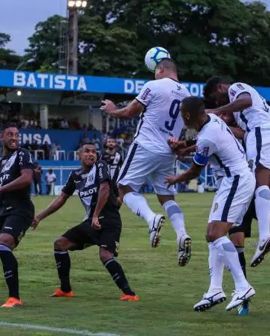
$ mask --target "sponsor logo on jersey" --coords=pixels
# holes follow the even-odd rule
[[[237,83],[237,87],[242,90],[246,89],[244,87],[241,83]]]
[[[87,190],[83,191],[79,191],[79,195],[81,198],[86,197],[87,197],[94,194],[95,193],[97,193],[97,187],[93,187],[95,188],[91,188]]]
[[[146,88],[142,94],[141,97],[142,100],[145,100],[147,98],[151,91],[149,88]]]
[[[203,147],[202,149],[198,149],[197,152],[197,153],[201,155],[201,156],[208,157],[209,149],[209,147]]]
[[[216,212],[218,208],[218,203],[215,203],[214,205],[213,212]]]
[[[230,89],[230,92],[229,92],[232,97],[234,97],[236,93],[236,91],[232,89]]]
[[[254,165],[254,160],[249,160],[248,163],[248,165],[251,171],[253,171]]]

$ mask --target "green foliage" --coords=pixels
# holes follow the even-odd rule
[[[9,41],[10,43],[10,35],[4,33],[0,33],[0,68],[4,68],[11,69],[16,67],[19,63],[21,58],[19,57],[21,56],[16,55],[15,52],[9,49],[6,49],[6,45]]]
[[[56,15],[47,19],[46,21],[38,23],[35,28],[35,32],[29,39],[29,47],[26,51],[25,59],[26,61],[26,69],[31,69],[36,71],[47,72],[58,72],[58,64],[60,41],[60,28],[61,24],[64,19],[63,17]],[[31,60],[31,63],[27,64],[27,60]]]
[[[181,80],[192,81],[204,81],[213,74],[222,74],[238,80],[241,80],[255,84],[270,85],[270,12],[266,11],[264,5],[258,2],[244,3],[239,0],[147,0],[143,1],[135,0],[126,1],[122,0],[91,0],[90,6],[85,12],[81,12],[79,18],[79,72],[83,74],[92,74],[112,76],[122,76],[151,77],[144,66],[144,56],[146,51],[157,44],[168,49],[179,66]],[[46,71],[57,70],[59,38],[59,22],[63,19],[55,16],[37,25],[35,34],[30,38],[30,47],[26,55],[36,60],[31,68]]]

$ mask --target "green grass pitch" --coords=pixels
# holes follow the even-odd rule
[[[226,302],[205,313],[195,313],[192,308],[208,288],[208,249],[204,238],[209,210],[213,194],[205,194],[181,194],[177,198],[185,213],[187,228],[193,239],[193,252],[191,262],[185,267],[177,267],[175,235],[168,220],[162,231],[161,246],[155,249],[150,248],[146,225],[143,221],[131,213],[124,205],[121,209],[123,224],[119,258],[132,287],[141,298],[141,302],[119,302],[120,293],[99,261],[97,247],[92,247],[85,250],[71,253],[72,263],[71,277],[74,290],[77,296],[73,299],[53,298],[49,296],[58,284],[52,249],[54,239],[68,228],[80,222],[83,216],[83,209],[76,197],[72,197],[60,211],[42,222],[36,231],[29,230],[16,252],[19,264],[21,295],[25,305],[21,308],[0,311],[0,335],[19,336],[43,336],[62,335],[56,331],[32,330],[3,326],[3,322],[44,326],[54,328],[69,328],[75,330],[87,330],[91,333],[109,333],[124,336],[201,336],[246,335],[250,336],[269,335],[270,303],[270,280],[269,275],[270,257],[266,258],[265,262],[256,269],[248,268],[248,278],[257,291],[257,295],[252,300],[249,317],[237,317],[235,311],[225,312]],[[255,250],[257,226],[254,222],[253,229],[253,238],[246,241],[247,263]],[[225,271],[224,287],[228,302],[233,286],[230,274]],[[38,212],[51,201],[51,197],[36,197],[34,201]],[[7,293],[2,273],[0,283],[1,302],[5,300]],[[154,210],[161,211],[154,195],[148,195],[148,199]]]

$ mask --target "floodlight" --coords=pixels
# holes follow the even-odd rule
[[[82,0],[68,0],[68,8],[78,8],[78,9],[82,8],[86,8],[87,6],[88,1],[86,0],[80,1]]]
[[[77,3],[73,0],[69,0],[68,3],[68,8],[72,8],[75,7],[75,3]]]

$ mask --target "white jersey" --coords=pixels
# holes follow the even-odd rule
[[[174,137],[179,138],[184,125],[182,117],[180,113],[180,104],[184,98],[191,95],[184,85],[175,80],[168,78],[164,78],[158,80],[150,81],[145,84],[140,93],[136,98],[141,103],[145,106],[145,111],[141,114],[136,133],[133,141],[146,149],[154,153],[161,154],[172,154],[171,150],[167,142],[170,137]]]
[[[230,177],[247,173],[249,170],[244,149],[237,139],[234,136],[229,128],[223,120],[210,112],[208,120],[199,131],[197,139],[197,146],[196,153],[193,159],[194,163],[201,166],[205,166],[209,162],[218,176],[225,176]]]
[[[238,98],[240,94],[246,93],[250,94],[252,101],[252,105],[248,108],[238,112],[234,112],[234,117],[239,127],[248,132],[256,127],[261,127],[265,128],[270,127],[270,108],[266,101],[254,88],[249,85],[242,83],[235,83],[230,86],[228,90],[229,98],[230,102],[234,101]]]

